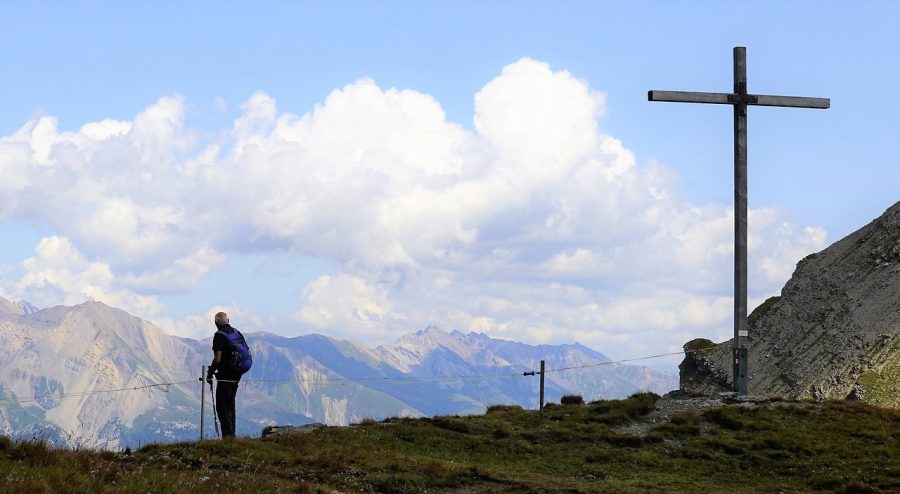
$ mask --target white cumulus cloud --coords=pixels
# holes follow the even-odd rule
[[[244,333],[248,333],[267,330],[269,325],[267,320],[250,309],[237,305],[216,305],[208,308],[203,312],[179,318],[161,316],[153,318],[152,323],[172,334],[183,337],[198,339],[211,338],[217,331],[214,323],[215,315],[219,312],[224,312],[228,315],[231,325]]]
[[[118,285],[109,265],[101,262],[86,260],[71,243],[68,239],[54,236],[42,238],[35,249],[35,255],[24,260],[22,264],[24,274],[19,280],[3,280],[0,286],[8,298],[15,300],[25,299],[40,307],[48,307],[56,305],[73,305],[89,300],[104,302],[108,305],[120,308],[140,317],[150,318],[156,315],[162,308],[156,296],[141,295]]]
[[[85,123],[77,131],[61,132],[53,117],[41,117],[0,140],[0,218],[29,222],[54,232],[23,265],[22,279],[4,282],[4,290],[46,301],[96,297],[140,315],[151,315],[171,331],[190,336],[209,314],[178,320],[168,318],[155,296],[191,290],[230,256],[275,254],[325,258],[335,268],[297,291],[293,327],[377,343],[429,324],[536,342],[571,341],[642,349],[652,343],[672,348],[695,336],[729,334],[733,210],[726,204],[695,204],[678,194],[678,173],[657,162],[641,164],[623,142],[603,132],[597,122],[605,112],[605,95],[568,72],[526,57],[506,67],[474,96],[473,128],[449,121],[435,97],[412,89],[383,88],[367,77],[335,89],[309,111],[296,114],[280,109],[275,97],[259,91],[249,97],[229,130],[189,129],[184,124],[185,101],[179,96],[160,97],[129,121],[107,120]],[[791,223],[776,209],[760,208],[750,213],[751,294],[757,299],[779,290],[799,258],[826,245],[825,231]]]
[[[349,336],[359,336],[360,331],[383,331],[385,319],[397,317],[384,289],[367,283],[363,278],[344,274],[335,276],[321,276],[311,282],[304,290],[302,296],[301,307],[294,316],[308,327],[334,335]]]

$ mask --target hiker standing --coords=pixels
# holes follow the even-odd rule
[[[215,315],[215,323],[217,330],[213,338],[212,349],[214,356],[207,373],[206,380],[211,386],[213,375],[217,380],[215,399],[215,406],[217,415],[221,424],[221,431],[222,437],[233,437],[235,433],[236,420],[235,405],[235,398],[241,376],[252,366],[252,358],[243,335],[229,324],[229,319],[226,313],[220,312]]]

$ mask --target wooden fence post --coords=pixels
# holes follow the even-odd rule
[[[545,377],[545,361],[541,359],[540,364],[540,406],[539,410],[542,417],[544,405],[545,395],[544,391]]]

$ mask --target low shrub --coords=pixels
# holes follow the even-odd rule
[[[680,412],[675,414],[671,417],[670,422],[677,425],[694,424],[699,424],[699,418],[695,413],[690,411]]]
[[[584,457],[584,462],[588,464],[605,463],[612,461],[614,459],[610,453],[603,453],[589,454]]]
[[[840,494],[880,494],[885,491],[858,480],[854,480],[844,484],[835,490],[835,493]]]
[[[469,433],[469,427],[467,423],[459,417],[451,416],[435,416],[432,420],[432,424],[436,427],[454,432],[463,433]]]
[[[433,477],[443,473],[444,469],[443,465],[439,462],[432,460],[420,464],[418,469],[425,474]]]
[[[721,427],[731,430],[739,430],[745,428],[745,423],[737,410],[731,407],[721,407],[714,409],[706,410],[703,414],[704,419]]]
[[[610,444],[618,446],[629,447],[642,447],[643,441],[641,437],[632,435],[611,433],[602,438]]]
[[[563,405],[581,405],[585,403],[581,395],[565,395],[561,397],[560,402]]]
[[[486,414],[499,413],[512,412],[523,411],[522,407],[518,405],[498,404],[488,406],[486,410]]]
[[[416,474],[403,472],[404,473],[396,473],[379,475],[372,479],[372,485],[376,492],[388,494],[399,494],[425,492],[426,486],[424,479],[420,476]]]
[[[633,418],[651,413],[655,408],[656,403],[660,398],[660,396],[651,392],[643,392],[634,394],[625,400],[623,402],[623,407],[627,415]]]
[[[679,437],[699,436],[701,432],[699,417],[692,412],[681,412],[672,416],[669,423],[659,425],[653,428],[651,432],[659,435]]]
[[[617,425],[630,422],[639,417],[647,414],[653,411],[657,401],[661,398],[653,392],[637,393],[624,400],[603,400],[591,402],[589,405],[590,415],[585,419],[589,422],[595,422],[610,425]]]
[[[501,427],[497,427],[492,431],[491,436],[496,439],[505,439],[510,437],[511,433],[505,428]]]
[[[705,443],[709,448],[720,451],[732,456],[739,456],[745,454],[745,449],[741,443],[729,438],[725,436],[717,436]]]
[[[50,447],[45,440],[40,439],[28,441],[17,441],[8,453],[11,460],[21,461],[31,466],[47,466],[56,462],[59,451]]]

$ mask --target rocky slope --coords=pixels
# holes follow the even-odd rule
[[[749,344],[750,394],[815,399],[847,398],[860,399],[884,406],[900,407],[900,201],[877,219],[821,252],[809,256],[801,261],[779,297],[769,299],[751,314],[749,322]],[[706,392],[730,389],[732,384],[731,340],[708,352],[689,354],[681,365],[681,385],[684,390]],[[685,348],[705,347],[708,342],[693,340]]]

